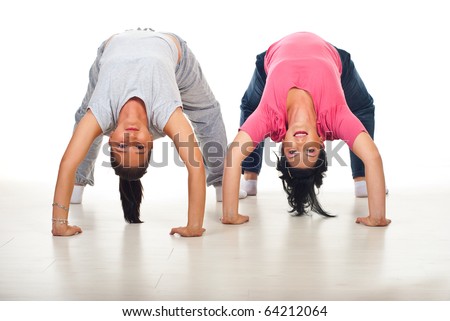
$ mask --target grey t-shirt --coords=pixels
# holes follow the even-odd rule
[[[149,129],[155,139],[165,136],[163,130],[174,110],[182,104],[180,94],[176,80],[175,73],[178,57],[178,52],[175,43],[166,34],[145,30],[130,30],[113,36],[109,41],[100,60],[100,69],[96,86],[88,105],[96,118],[104,134],[108,135],[115,128],[120,111],[123,106],[130,98],[137,97],[144,102],[147,113]]]

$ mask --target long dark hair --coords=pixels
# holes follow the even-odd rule
[[[140,207],[143,196],[143,186],[140,180],[147,171],[148,166],[150,162],[151,150],[150,151],[147,158],[142,166],[134,167],[124,167],[117,161],[118,157],[114,157],[114,152],[111,151],[111,163],[116,175],[120,176],[119,187],[120,197],[124,215],[124,219],[129,223],[144,223],[140,219]]]
[[[282,180],[283,188],[287,194],[288,202],[292,209],[289,212],[297,216],[305,214],[309,210],[313,211],[324,216],[330,217],[334,216],[324,210],[317,199],[316,188],[319,189],[323,183],[323,179],[327,170],[326,150],[321,149],[319,153],[319,157],[315,164],[312,168],[304,169],[290,167],[282,148],[280,149],[281,157],[277,157],[278,159],[276,168],[280,173],[279,178]]]

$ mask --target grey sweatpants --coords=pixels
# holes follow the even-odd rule
[[[180,61],[176,69],[176,79],[180,93],[184,111],[191,123],[201,148],[207,173],[207,185],[221,185],[224,166],[224,158],[227,148],[227,138],[219,103],[215,98],[203,74],[199,63],[192,52],[188,47],[186,42],[175,34],[171,34],[179,40],[181,48],[182,54]],[[76,184],[84,186],[87,185],[94,185],[94,172],[95,162],[100,151],[103,138],[102,134],[94,140],[87,155],[78,168],[76,174]],[[107,41],[104,41],[98,49],[97,56],[89,72],[89,82],[86,94],[80,106],[75,115],[75,127],[87,111],[89,102],[96,85],[100,68],[99,62],[104,50]]]

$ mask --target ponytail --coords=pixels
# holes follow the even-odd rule
[[[143,223],[140,219],[140,205],[142,200],[143,192],[143,187],[140,180],[129,181],[124,179],[120,178],[119,185],[120,197],[124,214],[125,220],[129,223]]]
[[[119,177],[119,189],[121,202],[125,220],[129,223],[143,223],[140,219],[140,207],[143,196],[143,187],[140,180],[147,170],[149,163],[147,160],[143,167],[124,167],[118,163],[117,158],[113,157],[113,153],[111,151],[111,163],[115,172]],[[150,159],[150,151],[147,158]]]

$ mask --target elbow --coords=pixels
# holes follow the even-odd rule
[[[77,169],[78,165],[69,158],[65,156],[61,159],[59,170],[60,172],[69,173],[75,173]]]
[[[245,152],[239,145],[240,144],[236,144],[233,142],[234,145],[230,146],[227,152],[227,154],[225,160],[225,168],[227,168],[240,167],[240,166],[242,162],[246,157],[247,156]],[[247,153],[250,154],[250,152]]]
[[[205,167],[203,162],[201,161],[196,161],[192,163],[191,163],[186,166],[188,171],[189,175],[193,175],[197,176],[199,175],[206,176],[205,171]]]
[[[382,159],[381,155],[378,150],[375,150],[365,157],[364,162],[365,166],[372,164],[378,164],[382,165]]]

